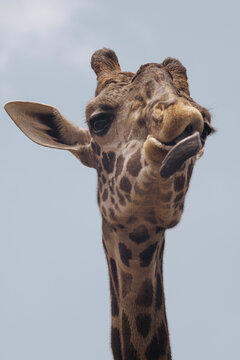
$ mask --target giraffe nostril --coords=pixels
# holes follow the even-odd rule
[[[174,145],[185,138],[191,136],[196,130],[197,132],[197,128],[195,128],[194,124],[190,124],[188,125],[187,125],[183,132],[171,141],[169,142],[164,142],[165,145],[169,145],[173,146]]]
[[[185,129],[184,131],[188,134],[191,135],[193,132],[193,127],[190,123]]]

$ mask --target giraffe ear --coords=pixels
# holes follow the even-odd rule
[[[98,78],[105,73],[117,73],[121,72],[121,69],[119,64],[118,59],[114,51],[110,49],[104,48],[99,50],[98,50],[92,55],[91,62],[91,66]]]
[[[89,131],[78,126],[68,120],[55,108],[51,106],[32,102],[27,102],[15,101],[7,103],[4,107],[6,111],[15,123],[25,135],[38,144],[48,147],[53,148],[68,150],[78,157],[83,164],[94,168],[94,157],[90,145],[91,137]]]
[[[171,75],[172,76],[174,85],[178,91],[183,91],[188,95],[190,95],[189,87],[188,84],[187,73],[186,69],[179,60],[169,57],[162,62],[162,64]]]

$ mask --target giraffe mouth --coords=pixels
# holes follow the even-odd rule
[[[170,177],[172,175],[177,171],[178,171],[184,162],[191,157],[197,155],[199,158],[203,152],[203,146],[200,135],[198,131],[184,138],[175,139],[173,144],[167,143],[167,144],[160,141],[154,137],[150,135],[148,139],[151,143],[161,151],[165,152],[166,155],[161,165],[160,172],[161,177],[166,178]]]
[[[170,144],[162,144],[164,148],[168,147],[169,151],[163,161],[160,170],[160,174],[163,178],[167,178],[174,174],[182,165],[186,160],[193,156],[197,155],[202,148],[202,144],[200,135],[197,130],[195,133],[182,139],[178,140],[176,144],[171,146]]]

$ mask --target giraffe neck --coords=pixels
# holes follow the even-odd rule
[[[171,356],[169,336],[165,309],[165,305],[163,285],[162,264],[165,238],[165,230],[159,227],[147,228],[140,224],[138,233],[130,227],[126,228],[110,225],[103,220],[103,243],[108,263],[110,281],[112,326],[111,331],[111,343],[113,354],[115,360],[170,360]],[[129,245],[129,237],[132,241]]]

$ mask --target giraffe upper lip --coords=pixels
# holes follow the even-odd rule
[[[192,135],[193,135],[193,133],[192,128],[189,132],[189,130],[185,130],[188,128],[186,128],[183,132],[175,138],[168,142],[164,142],[160,140],[161,143],[168,146],[172,146],[172,147],[174,146],[181,141],[186,138]]]
[[[164,142],[152,135],[148,135],[148,139],[156,146],[162,151],[166,153],[167,155],[173,148],[177,148],[175,150],[176,152],[178,148],[178,144],[183,143],[183,144],[187,144],[189,140],[186,139],[190,139],[191,142],[192,136],[195,140],[196,136],[200,139],[197,141],[201,143],[201,148],[204,144],[204,143],[198,131],[197,131],[193,134],[187,135],[186,134],[182,134],[176,138],[169,142]],[[200,148],[200,143],[199,146]],[[182,149],[182,144],[181,147]]]

